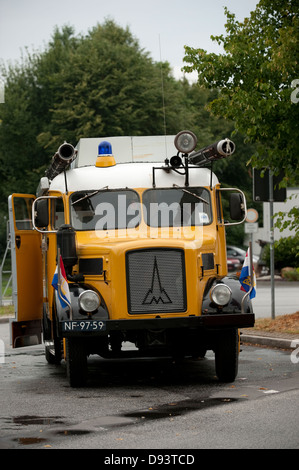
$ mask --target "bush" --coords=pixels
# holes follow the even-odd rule
[[[283,238],[282,238],[274,243],[274,257],[275,269],[280,270],[285,267],[290,267],[294,268],[298,267],[299,263],[299,234]],[[264,252],[263,259],[268,267],[270,266],[270,247],[271,246],[267,245]]]
[[[288,268],[283,268],[281,272],[281,276],[285,279],[289,281],[299,281],[299,268],[290,268],[286,267]]]

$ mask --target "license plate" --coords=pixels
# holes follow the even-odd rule
[[[66,332],[76,331],[76,332],[80,331],[84,332],[85,331],[105,331],[106,329],[106,323],[103,321],[95,320],[92,320],[88,321],[65,321],[61,323],[62,325],[62,330]]]

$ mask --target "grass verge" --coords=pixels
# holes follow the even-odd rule
[[[0,306],[0,318],[4,316],[14,315],[14,306],[12,305],[8,305],[10,306]]]
[[[256,319],[255,324],[252,330],[260,330],[268,332],[284,333],[291,334],[299,334],[299,310],[297,313],[278,316],[274,319],[262,318],[264,319]]]

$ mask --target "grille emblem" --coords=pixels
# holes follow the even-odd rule
[[[148,290],[142,303],[144,305],[151,305],[152,303],[159,304],[160,302],[163,304],[168,304],[172,303],[172,302],[166,291],[162,286],[160,275],[158,267],[157,258],[155,257],[153,269],[151,288]]]

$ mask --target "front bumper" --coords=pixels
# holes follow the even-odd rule
[[[254,313],[235,313],[231,314],[219,314],[184,317],[157,318],[145,319],[104,320],[87,326],[88,320],[67,321],[63,321],[59,323],[60,332],[63,337],[80,336],[84,337],[91,336],[103,336],[107,335],[111,332],[117,331],[121,332],[139,330],[160,330],[183,329],[195,329],[218,330],[228,328],[248,328],[254,326]],[[101,323],[101,328],[97,327],[96,323]],[[87,328],[89,326],[92,328]]]

